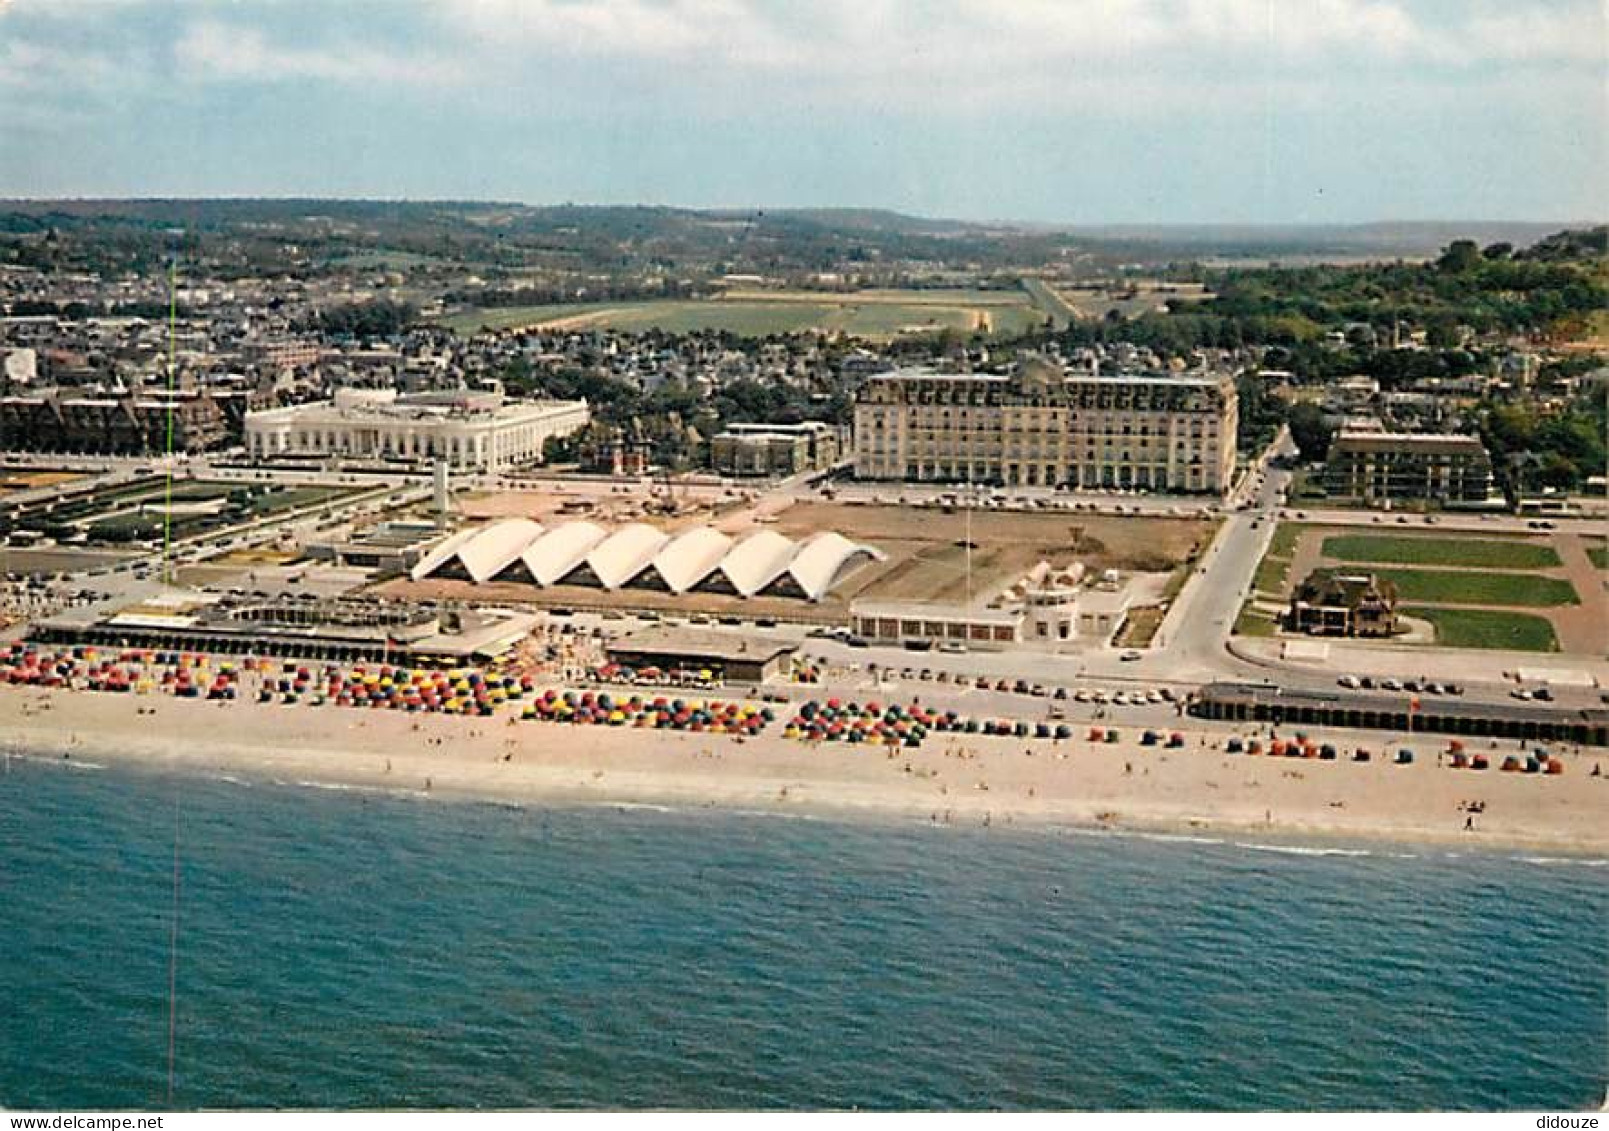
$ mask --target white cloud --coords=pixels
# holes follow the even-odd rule
[[[918,57],[934,70],[971,61],[1134,58],[1157,54],[1204,59],[1245,56],[1298,65],[1346,52],[1354,63],[1419,56],[1427,61],[1531,58],[1601,59],[1604,50],[1603,9],[1595,2],[1470,4],[1462,19],[1433,21],[1408,0],[951,0],[936,4],[907,0],[816,0],[803,6],[757,0],[429,0],[443,27],[483,43],[566,55],[677,60],[693,58],[750,68],[782,67],[825,71],[883,67],[892,59]]]
[[[136,78],[144,70],[136,56],[118,58],[98,50],[62,47],[33,38],[14,37],[0,41],[0,89],[51,91],[65,87],[82,92],[105,93]]]
[[[744,0],[435,0],[434,6],[450,30],[486,46],[509,50],[538,50],[566,56],[607,56],[677,60],[719,57],[724,62],[763,67],[795,62],[803,57],[804,44],[782,37],[759,9]]]
[[[1030,103],[1049,114],[1102,110],[1136,113],[1263,103],[1275,92],[1359,89],[1386,83],[1487,86],[1508,74],[1601,68],[1605,51],[1604,9],[1597,0],[1471,0],[1451,9],[1419,0],[810,0],[418,0],[375,7],[372,36],[322,27],[318,8],[292,0],[246,0],[224,7],[193,0],[10,0],[0,21],[49,12],[31,27],[42,51],[48,28],[73,26],[78,39],[92,41],[97,18],[117,9],[119,35],[143,10],[180,28],[176,36],[150,36],[133,81],[166,78],[162,57],[179,77],[204,82],[319,82],[350,86],[451,89],[494,99],[499,91],[558,105],[597,105],[600,98],[651,109],[655,98],[720,113],[751,114],[771,104],[825,106],[867,103],[912,111],[971,113]],[[48,62],[68,87],[100,81],[93,57],[88,72]]]
[[[466,73],[452,60],[438,56],[417,56],[351,43],[327,46],[292,46],[272,42],[261,29],[208,19],[190,24],[172,50],[182,72],[189,77],[205,80],[288,81],[311,79],[347,84],[369,83],[434,85],[459,81]]]
[[[1460,47],[1477,60],[1565,62],[1602,66],[1609,51],[1609,7],[1592,5],[1565,11],[1547,11],[1537,8],[1508,8],[1480,13],[1470,19],[1465,27]]]
[[[1247,96],[1260,105],[1277,86],[1323,91],[1402,79],[1431,88],[1450,82],[1490,83],[1499,67],[1602,64],[1604,19],[1596,0],[1473,0],[1450,15],[1411,0],[814,0],[806,5],[777,0],[428,0],[445,43],[457,45],[478,71],[516,76],[545,59],[617,65],[580,79],[625,81],[673,99],[752,110],[755,97],[796,105],[873,103],[910,110],[984,111],[1007,104],[1078,97],[1081,107],[1141,112],[1226,104]]]

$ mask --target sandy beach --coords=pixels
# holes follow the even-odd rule
[[[1191,721],[1183,749],[1141,748],[1133,730],[1117,745],[934,734],[918,749],[804,743],[770,732],[741,741],[722,735],[591,727],[499,717],[473,718],[314,706],[227,702],[0,687],[0,741],[15,752],[197,772],[226,772],[288,782],[551,804],[607,802],[800,811],[972,825],[1041,822],[1124,828],[1444,842],[1609,856],[1609,777],[1590,777],[1599,752],[1565,755],[1566,773],[1554,776],[1454,770],[1437,765],[1440,742],[1426,735],[1408,744],[1420,751],[1414,765],[1395,765],[1379,758],[1379,736],[1340,732],[1316,735],[1348,752],[1361,743],[1378,752],[1372,763],[1230,755],[1220,745],[1234,730]],[[1472,819],[1463,807],[1471,801],[1485,804]]]

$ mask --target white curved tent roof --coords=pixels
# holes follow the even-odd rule
[[[697,584],[718,567],[733,546],[733,539],[710,526],[699,526],[688,530],[674,537],[662,547],[654,557],[652,565],[672,593],[680,595]]]
[[[809,600],[819,601],[826,595],[839,573],[851,560],[860,555],[881,557],[880,553],[872,547],[857,543],[834,531],[826,531],[813,536],[802,545],[798,552],[787,565],[786,572]]]
[[[484,582],[495,576],[520,556],[529,545],[543,534],[543,526],[527,518],[513,518],[492,523],[482,528],[465,544],[458,548],[455,555],[473,581]]]
[[[479,533],[479,528],[469,528],[454,533],[439,543],[422,557],[412,568],[410,572],[411,579],[417,581],[427,577],[453,558],[458,549]]]
[[[549,531],[528,545],[520,556],[533,580],[543,587],[554,584],[586,559],[587,554],[607,537],[607,532],[595,524],[584,520],[564,524]]]
[[[680,595],[720,574],[737,594],[749,598],[777,584],[780,595],[801,595],[814,602],[824,598],[847,565],[860,554],[882,559],[880,551],[827,530],[798,543],[771,530],[761,530],[739,541],[709,526],[694,527],[673,536],[645,523],[630,524],[611,532],[589,521],[572,521],[549,530],[526,518],[512,518],[457,532],[440,542],[410,572],[417,581],[456,564],[476,583],[492,580],[521,563],[533,582],[544,587],[558,584],[585,567],[575,582],[615,590],[653,569],[669,591]]]
[[[718,567],[739,594],[745,597],[751,597],[783,573],[798,550],[798,544],[772,530],[762,530],[743,540],[727,554]]]
[[[650,565],[656,555],[670,540],[668,535],[656,528],[645,524],[637,523],[622,527],[597,544],[586,556],[586,563],[605,589],[613,590],[628,581]]]

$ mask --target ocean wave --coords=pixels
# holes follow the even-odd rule
[[[329,782],[310,780],[299,780],[289,784],[299,787],[339,792],[368,793],[378,794],[391,793],[406,793],[411,791],[392,790],[385,787],[351,783]]]
[[[1229,843],[1223,839],[1211,837],[1183,834],[1155,833],[1132,832],[1127,834],[1137,839],[1168,843],[1183,843],[1213,845],[1221,845]]]
[[[1234,842],[1235,847],[1251,850],[1303,856],[1327,856],[1366,857],[1376,855],[1372,850],[1331,847],[1325,847],[1247,842]]]
[[[1609,866],[1609,858],[1595,857],[1560,857],[1538,856],[1524,856],[1516,858],[1521,862],[1538,866],[1564,866],[1597,867]]]

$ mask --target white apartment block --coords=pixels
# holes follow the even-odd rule
[[[950,374],[920,368],[872,376],[855,397],[855,475],[862,479],[966,483],[1098,490],[1133,489],[1175,493],[1225,494],[1234,481],[1238,400],[1232,376],[1069,374],[1042,359],[1028,359],[1012,375]]]
[[[488,471],[541,462],[546,440],[575,433],[590,421],[587,401],[508,402],[500,393],[473,391],[437,392],[400,396],[393,390],[339,389],[332,400],[248,413],[245,423],[247,453],[255,459],[272,459],[292,456],[428,462],[440,458],[457,470]]]

